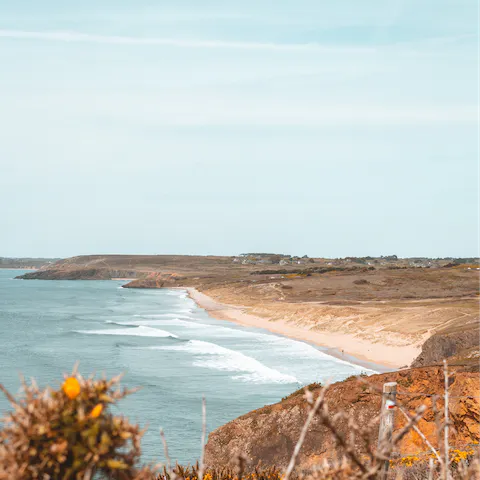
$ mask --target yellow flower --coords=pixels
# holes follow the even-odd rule
[[[102,413],[103,409],[103,405],[100,403],[101,404],[97,404],[92,410],[90,414],[90,417],[93,418],[97,418]]]
[[[79,381],[74,377],[68,377],[63,384],[62,389],[69,399],[73,400],[74,399],[80,394],[81,387]]]

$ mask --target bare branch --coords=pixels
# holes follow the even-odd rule
[[[15,399],[3,385],[4,384],[0,384],[0,389],[4,394],[12,405],[12,406],[19,407],[19,405]]]
[[[203,480],[204,468],[205,447],[206,439],[206,404],[205,395],[202,398],[202,428],[201,445],[201,449],[200,464],[198,472],[198,480]]]
[[[319,415],[321,419],[322,424],[328,428],[332,433],[338,444],[344,449],[346,454],[358,467],[362,472],[362,473],[367,474],[367,470],[360,458],[358,458],[354,450],[354,446],[349,444],[343,435],[338,431],[336,427],[331,421],[329,417],[327,408],[319,410]]]
[[[444,368],[444,386],[445,390],[444,401],[444,459],[443,465],[444,469],[444,479],[448,480],[449,476],[449,394],[448,388],[449,386],[449,381],[447,360],[445,359],[443,360]]]
[[[433,480],[434,465],[433,460],[431,457],[429,460],[429,471],[428,480]]]
[[[303,444],[310,425],[314,417],[317,412],[323,405],[325,394],[328,387],[324,387],[320,392],[315,402],[311,408],[306,420],[303,426],[298,440],[293,452],[288,466],[285,473],[284,480],[288,480],[295,466],[297,458]],[[308,401],[308,395],[307,398]]]
[[[415,416],[410,418],[409,422],[392,438],[391,446],[390,448],[399,443],[401,440],[418,422],[422,417],[426,409],[426,405],[422,405],[417,408]]]
[[[165,435],[163,430],[161,427],[160,432],[160,434],[164,448],[164,453],[167,465],[167,470],[168,474],[172,479],[175,478],[175,474],[173,472],[171,468],[171,461],[168,450],[168,447]]]
[[[440,463],[442,463],[442,460],[439,454],[426,437],[416,425],[413,425],[413,428],[416,432],[423,440],[430,449],[434,454],[436,456]],[[400,407],[399,406],[399,410],[404,416],[407,420],[411,420],[408,414]]]

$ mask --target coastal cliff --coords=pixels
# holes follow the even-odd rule
[[[33,280],[110,280],[114,278],[132,278],[136,277],[137,271],[119,270],[100,268],[49,268],[49,269],[33,271],[16,277],[16,279]]]
[[[245,454],[249,467],[255,466],[260,462],[264,466],[286,467],[307,415],[307,406],[302,389],[285,398],[281,402],[255,410],[232,421],[210,433],[206,449],[206,464],[212,467],[234,466],[237,454]],[[381,402],[381,391],[383,383],[397,381],[399,392],[406,392],[410,395],[397,395],[398,404],[407,411],[412,412],[423,403],[428,407],[418,426],[433,445],[437,445],[435,417],[432,407],[432,398],[414,394],[443,394],[444,384],[443,368],[439,367],[406,370],[363,378],[354,378],[333,384],[326,393],[326,399],[332,416],[341,410],[353,416],[361,426],[366,425],[379,413]],[[458,367],[453,369],[450,384],[450,410],[452,425],[450,440],[452,446],[460,447],[479,441],[480,404],[478,398],[457,398],[464,396],[478,396],[480,388],[479,372],[468,368]],[[314,419],[299,457],[299,467],[305,469],[324,459],[328,459],[335,455],[336,446],[332,437],[324,426]],[[412,431],[404,438],[400,447],[401,453],[406,455],[428,450],[421,437]],[[400,428],[406,422],[398,412],[396,418],[396,428]],[[348,429],[348,421],[344,420],[339,426],[344,434]],[[308,388],[316,395],[320,387],[314,384]],[[437,400],[437,408],[443,408],[443,400]]]
[[[16,277],[16,279],[33,280],[104,280],[111,279],[112,277],[109,271],[104,269],[85,268],[77,269],[61,269],[52,268],[44,270],[39,270],[21,275]]]
[[[478,365],[480,358],[479,346],[480,332],[478,317],[472,317],[465,319],[462,325],[457,325],[453,327],[447,327],[439,331],[426,340],[422,346],[422,350],[419,356],[412,362],[412,367],[420,367],[430,365],[441,364],[444,358],[448,358],[450,364],[464,364]]]

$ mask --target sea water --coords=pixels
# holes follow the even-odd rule
[[[184,463],[194,462],[199,456],[202,423],[201,404],[203,394],[207,404],[207,427],[210,431],[249,411],[277,401],[304,385],[329,379],[335,381],[367,370],[328,355],[312,345],[270,333],[264,330],[244,327],[233,323],[212,318],[192,301],[183,290],[155,290],[123,289],[121,281],[72,281],[12,280],[20,271],[0,270],[0,382],[16,394],[20,387],[19,373],[27,378],[34,377],[41,386],[59,387],[64,373],[70,372],[75,362],[80,361],[79,371],[85,376],[93,372],[115,375],[124,372],[123,383],[129,387],[141,387],[138,392],[123,400],[113,411],[128,415],[131,420],[149,428],[142,441],[144,461],[163,461],[163,449],[158,429],[164,429],[172,458]],[[3,396],[0,400],[0,413],[4,414],[11,407]]]

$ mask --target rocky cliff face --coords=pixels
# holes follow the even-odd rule
[[[422,347],[422,351],[412,364],[412,367],[419,367],[431,365],[441,364],[444,358],[448,358],[450,363],[463,364],[479,364],[479,348],[480,338],[479,319],[474,317],[469,320],[465,321],[461,325],[454,328],[445,328],[436,333],[426,340]]]
[[[254,466],[260,462],[265,466],[286,467],[307,415],[306,403],[303,397],[303,391],[298,391],[280,402],[251,412],[221,427],[210,434],[206,450],[206,461],[209,466],[232,466],[238,453],[246,455],[249,466]],[[387,374],[371,376],[367,379],[352,379],[332,385],[327,392],[326,397],[332,415],[341,410],[351,414],[361,424],[365,425],[380,412],[381,396],[378,392],[385,382],[397,381],[399,392],[439,394],[443,393],[443,370],[439,367],[406,370]],[[450,402],[451,419],[454,426],[451,437],[451,444],[460,446],[479,440],[480,405],[478,399],[464,398],[452,398]],[[309,468],[320,460],[334,456],[336,449],[333,439],[326,429],[316,419],[312,424],[299,457],[299,468]],[[437,443],[435,421],[431,397],[399,395],[398,402],[405,410],[412,411],[423,403],[428,407],[419,427],[433,444]],[[479,395],[480,384],[478,373],[456,368],[453,374],[450,389],[451,396],[472,395]],[[411,432],[403,441],[401,448],[402,454],[424,451],[428,449],[416,432]],[[403,416],[398,413],[396,417],[397,427],[404,424]],[[348,426],[345,420],[341,425],[341,429],[346,433]],[[436,404],[440,410],[444,404],[439,399]],[[318,393],[318,387],[313,386],[312,391]]]
[[[174,273],[166,273],[152,272],[144,276],[132,281],[123,286],[125,288],[141,288],[154,289],[161,288],[176,287],[182,285],[183,277],[180,276]]]
[[[22,279],[27,280],[31,279],[50,280],[108,280],[114,278],[133,278],[137,275],[135,271],[112,270],[107,268],[58,268],[56,269],[50,268],[43,270],[39,270],[15,277],[18,279]]]
[[[50,280],[54,279],[57,280],[71,280],[110,279],[112,278],[108,270],[104,269],[84,268],[78,269],[56,269],[40,270],[32,272],[16,277],[18,279],[23,279],[27,280],[31,279]]]

